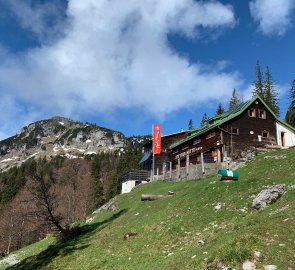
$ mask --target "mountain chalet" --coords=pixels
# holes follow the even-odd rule
[[[259,96],[255,96],[250,100],[243,103],[232,110],[209,119],[206,124],[198,128],[185,132],[177,133],[161,137],[163,146],[161,154],[155,156],[155,174],[164,174],[170,171],[170,177],[173,170],[179,169],[190,165],[216,163],[220,163],[231,160],[232,161],[245,157],[246,153],[255,149],[268,148],[286,148],[295,146],[295,129],[283,121],[279,119]],[[144,155],[141,161],[145,169],[151,170],[152,158],[152,140],[144,147]]]

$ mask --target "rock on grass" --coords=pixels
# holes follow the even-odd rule
[[[253,208],[258,210],[263,209],[269,204],[274,202],[280,198],[285,192],[286,190],[286,186],[283,184],[278,184],[269,187],[261,191],[254,199],[252,205]]]

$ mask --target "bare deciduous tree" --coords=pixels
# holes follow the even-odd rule
[[[27,184],[30,191],[33,196],[35,203],[37,207],[37,215],[43,218],[44,221],[49,223],[55,226],[58,231],[65,237],[68,233],[68,229],[62,226],[62,216],[57,213],[58,203],[57,197],[55,189],[55,180],[52,173],[52,170],[46,160],[40,160],[35,163],[35,167],[30,171],[29,178]]]

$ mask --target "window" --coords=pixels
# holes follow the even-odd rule
[[[258,114],[259,118],[264,119],[266,119],[266,111],[264,110],[258,110]]]
[[[254,108],[250,108],[248,111],[248,115],[251,117],[256,117],[256,110]]]
[[[267,131],[263,131],[262,133],[262,137],[265,138],[269,138],[269,132]]]
[[[210,133],[206,136],[206,139],[209,139],[215,136],[217,134],[214,132]]]
[[[198,139],[194,141],[193,144],[194,145],[201,143],[201,139]]]
[[[232,134],[238,135],[239,133],[239,128],[233,127],[231,128]]]

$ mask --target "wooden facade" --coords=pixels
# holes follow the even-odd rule
[[[187,136],[187,132],[186,131],[182,131],[177,133],[163,136],[161,137],[161,141],[162,149],[161,154],[155,155],[155,174],[156,174],[158,170],[159,174],[161,174],[165,171],[169,170],[170,163],[171,159],[171,153],[169,149],[169,146],[174,143],[186,137]],[[148,170],[152,170],[152,140],[150,141],[144,145],[144,153],[151,153],[148,159],[143,162],[142,163],[144,169]]]
[[[171,155],[172,164],[174,169],[176,169],[176,165],[180,162],[180,166],[185,168],[186,163],[193,164],[201,164],[201,153],[203,153],[203,157],[205,162],[209,163],[217,161],[218,155],[218,150],[221,146],[221,133],[219,129],[214,129],[209,132],[201,135],[186,142],[179,147],[172,150]]]
[[[230,158],[233,160],[239,158],[242,152],[255,147],[266,147],[268,144],[273,146],[278,145],[276,126],[278,119],[273,113],[259,97],[255,97],[250,101],[246,102],[231,112],[226,113],[220,116],[210,119],[208,123],[202,127],[194,131],[183,140],[175,144],[170,146],[172,165],[175,170],[177,166],[184,167],[190,164],[199,164],[203,158],[204,163],[223,162],[225,157]]]
[[[260,102],[256,101],[240,116],[222,126],[223,140],[222,142],[229,155],[232,159],[236,159],[240,156],[241,152],[254,147],[264,147],[267,145],[277,145],[276,130],[276,120],[266,107]],[[249,115],[253,112],[252,116]]]

